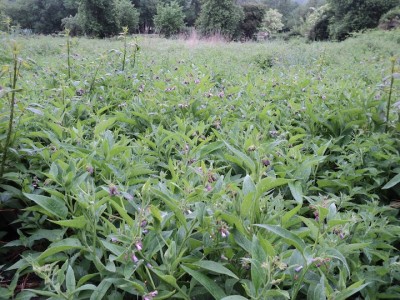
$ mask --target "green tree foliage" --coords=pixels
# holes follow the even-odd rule
[[[328,33],[329,19],[331,18],[332,14],[329,3],[318,8],[314,8],[310,14],[308,15],[303,27],[303,32],[306,37],[311,41],[320,40],[325,40],[329,39],[329,31]]]
[[[275,33],[283,29],[284,25],[282,22],[282,15],[278,10],[274,9],[269,9],[265,14],[262,24],[263,26],[263,30],[269,33]]]
[[[351,32],[358,31],[369,28],[373,28],[377,26],[382,15],[399,4],[399,0],[328,0],[332,10],[333,15],[330,21],[329,29],[330,37],[334,39],[341,40],[345,39]]]
[[[76,14],[76,3],[70,0],[66,1],[54,0],[19,0],[15,1],[6,1],[5,14],[12,18],[13,24],[17,24],[23,28],[33,29],[37,33],[42,33],[47,34],[62,30],[61,24],[61,20],[71,14]]]
[[[229,38],[233,38],[237,37],[240,33],[240,24],[244,17],[243,9],[239,6],[235,4],[233,0],[203,0],[202,2],[201,11],[197,23],[200,32],[204,35],[219,33]]]
[[[262,25],[262,22],[265,14],[266,8],[264,5],[254,4],[244,4],[242,6],[244,13],[244,17],[243,21],[241,25],[241,30],[243,34],[244,38],[245,37],[250,39],[255,37],[254,36],[259,30]]]
[[[299,5],[298,3],[292,0],[264,0],[263,2],[265,3],[268,8],[275,9],[279,11],[282,15],[283,30],[288,31],[292,29],[295,24],[296,23],[292,21],[296,18],[296,10],[298,9]]]
[[[121,30],[123,26],[124,27],[128,27],[129,31],[129,32],[133,32],[138,29],[139,19],[139,14],[138,10],[136,10],[133,4],[128,0],[116,0],[115,4],[116,6],[116,13],[119,30]]]
[[[381,17],[379,27],[382,29],[388,30],[400,27],[400,6],[397,6],[386,13]]]
[[[156,0],[133,0],[131,1],[139,11],[139,26],[140,32],[147,33],[151,32],[154,26],[154,24],[153,20],[157,10],[157,5],[158,1]]]
[[[84,32],[85,33],[92,36],[102,37],[111,36],[117,34],[119,30],[118,21],[117,22],[116,1],[114,0],[81,0],[78,11],[79,17],[79,21],[81,25]]]
[[[157,7],[157,13],[154,18],[154,23],[158,32],[165,35],[167,38],[171,36],[180,32],[185,25],[184,21],[185,17],[182,7],[176,2],[174,1],[168,4],[159,4]]]

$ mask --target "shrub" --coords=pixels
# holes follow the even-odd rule
[[[235,4],[233,0],[205,0],[202,5],[200,15],[197,21],[197,25],[200,31],[204,35],[211,35],[215,33],[219,33],[225,36],[230,39],[237,38],[240,34],[240,24],[244,17],[243,9],[239,6]]]
[[[174,1],[169,4],[163,5],[157,5],[157,13],[154,18],[154,23],[158,32],[164,35],[168,38],[175,34],[179,33],[185,26],[184,21],[185,17],[181,6],[179,6],[177,2]]]
[[[379,27],[382,29],[388,30],[400,27],[400,6],[398,6],[389,11],[381,17]]]
[[[246,4],[242,6],[244,13],[244,19],[242,23],[241,24],[241,30],[245,38],[252,39],[258,31],[262,25],[262,23],[265,13],[265,8],[267,8],[263,5],[251,4]]]

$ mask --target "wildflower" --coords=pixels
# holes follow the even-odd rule
[[[156,290],[154,291],[153,291],[147,294],[143,297],[143,300],[151,300],[158,295],[158,291]]]
[[[223,98],[225,95],[223,91],[222,91],[218,93],[218,97],[221,98]]]
[[[295,272],[300,272],[303,268],[303,266],[299,266],[295,268]]]
[[[148,220],[143,220],[142,219],[141,224],[140,226],[143,228],[146,227],[148,222],[146,221]]]
[[[117,187],[115,185],[111,184],[109,187],[109,192],[110,196],[114,196],[119,194]]]
[[[133,253],[131,257],[132,261],[135,263],[137,263],[139,260],[134,253]]]
[[[199,79],[195,79],[194,83],[197,84],[201,83],[200,82],[200,80]]]
[[[88,165],[87,167],[86,165],[86,170],[90,175],[93,174],[94,170],[94,168],[92,166]]]
[[[205,188],[206,191],[209,192],[212,190],[212,186],[209,184],[207,184]]]
[[[252,152],[256,150],[256,146],[254,145],[250,145],[252,146],[249,146],[247,150],[250,152]]]
[[[135,245],[136,249],[139,251],[141,251],[143,247],[142,240],[141,242],[140,240],[136,242]]]
[[[115,237],[111,237],[111,242],[116,243],[118,242],[118,239]]]
[[[265,167],[267,167],[271,164],[269,160],[267,159],[263,159],[262,162]]]
[[[81,96],[86,92],[82,89],[78,89],[77,91],[76,89],[76,96]]]
[[[219,230],[220,234],[221,234],[222,238],[224,238],[228,237],[230,233],[228,229],[224,224]]]

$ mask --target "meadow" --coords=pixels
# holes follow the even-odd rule
[[[356,35],[340,43],[329,42],[307,43],[299,39],[258,43],[227,43],[217,40],[174,40],[121,34],[120,38],[101,40],[60,36],[0,36],[0,134],[2,159],[0,190],[0,298],[13,299],[217,299],[231,300],[252,299],[400,299],[400,222],[399,218],[400,176],[400,78],[400,35],[398,31],[373,31]]]

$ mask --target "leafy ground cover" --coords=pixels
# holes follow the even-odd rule
[[[20,299],[189,299],[396,299],[400,298],[399,221],[398,207],[400,174],[399,137],[399,31],[366,33],[339,43],[304,43],[298,40],[257,44],[170,41],[144,37],[107,40],[71,39],[67,37],[1,37],[0,62],[3,66],[0,80],[2,158],[6,157],[1,181],[0,216],[0,297]]]

